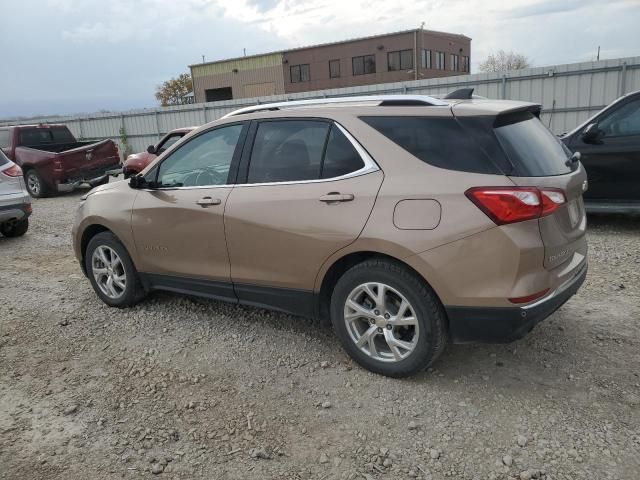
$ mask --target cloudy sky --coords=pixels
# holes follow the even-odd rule
[[[599,44],[602,58],[640,55],[640,0],[349,0],[0,0],[0,45],[2,53],[0,80],[0,118],[17,115],[60,114],[149,107],[155,105],[154,87],[166,79],[188,70],[187,65],[200,62],[203,54],[209,60],[240,56],[244,48],[251,54],[418,27],[423,20],[426,28],[464,34],[472,38],[472,73],[486,55],[500,48],[525,53],[536,66],[593,60]]]

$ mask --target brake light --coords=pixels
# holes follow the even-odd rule
[[[562,190],[552,189],[539,189],[535,187],[474,187],[466,191],[465,195],[481,210],[498,225],[510,224],[538,218],[551,214],[567,201]]]
[[[22,176],[22,171],[21,169],[18,165],[14,164],[8,168],[4,170],[0,171],[5,175],[11,177],[18,177]]]

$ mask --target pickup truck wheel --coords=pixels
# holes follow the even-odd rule
[[[49,193],[48,189],[41,176],[35,169],[27,170],[24,176],[25,183],[28,191],[32,197],[39,198],[46,197]]]
[[[10,237],[10,238],[22,236],[27,232],[29,224],[27,218],[17,221],[12,222],[8,222],[0,225],[0,233],[6,237]]]

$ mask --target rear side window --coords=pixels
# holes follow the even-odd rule
[[[319,178],[324,148],[330,126],[327,122],[315,121],[267,121],[259,124],[255,137],[248,174],[248,183],[265,183],[291,181],[313,180]]]
[[[564,144],[543,125],[539,119],[530,114],[526,114],[521,121],[494,128],[496,138],[519,176],[552,176],[566,174],[571,172],[571,168],[567,165],[567,161],[571,154]]]
[[[9,134],[9,130],[0,130],[0,148],[5,148],[9,147],[9,138],[10,138]]]
[[[379,117],[360,117],[363,121],[417,158],[428,164],[441,168],[452,170],[476,173],[495,174],[501,173],[480,147],[474,138],[466,132],[453,117],[401,117],[381,116]]]

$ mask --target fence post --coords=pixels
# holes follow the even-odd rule
[[[502,99],[505,100],[506,100],[506,88],[507,78],[506,74],[503,74],[502,79]]]
[[[625,94],[626,88],[626,78],[627,66],[627,62],[623,62],[621,68],[619,88],[619,93],[618,95],[619,97]]]
[[[84,139],[84,135],[83,126],[82,118],[79,119],[79,124],[80,138],[83,139]]]
[[[159,119],[159,115],[157,110],[155,110],[154,115],[155,119],[156,129],[157,138],[160,139],[161,137],[161,133]]]
[[[207,119],[206,110],[207,110],[206,103],[204,103],[202,107],[203,123],[202,123],[203,125],[207,123]]]

